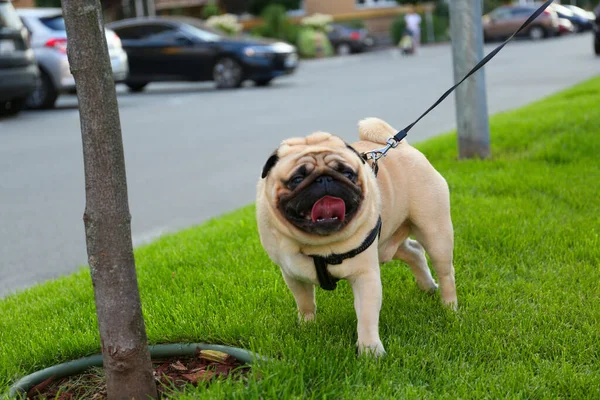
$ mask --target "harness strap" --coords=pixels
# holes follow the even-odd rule
[[[364,251],[372,245],[376,238],[380,235],[382,223],[381,216],[379,216],[376,226],[369,234],[359,247],[343,254],[332,254],[328,256],[310,255],[313,259],[315,266],[318,279],[321,288],[325,290],[332,290],[336,289],[339,279],[332,277],[327,270],[327,265],[339,265],[346,259],[354,257]]]

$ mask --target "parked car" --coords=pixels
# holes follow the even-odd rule
[[[588,11],[577,6],[570,4],[563,4],[561,5],[569,9],[576,14],[581,16],[587,18],[593,22],[595,20],[595,16],[593,12],[592,11]]]
[[[598,6],[594,9],[594,13],[596,17],[596,19],[593,27],[594,29],[594,50],[596,55],[600,56],[600,4],[598,4]]]
[[[0,116],[15,115],[19,113],[23,107],[27,98],[36,88],[39,78],[39,72],[33,52],[28,43],[28,34],[10,1],[0,0]]]
[[[218,88],[239,88],[245,80],[251,80],[261,86],[267,85],[275,78],[293,73],[298,65],[298,56],[296,47],[283,42],[245,37],[229,37],[205,26],[202,20],[188,17],[146,17],[121,20],[106,25],[118,34],[128,55],[130,71],[126,84],[133,91],[141,91],[149,82],[168,81],[214,81]]]
[[[338,55],[347,55],[347,54],[363,52],[368,50],[374,46],[375,42],[374,38],[370,36],[368,30],[350,27],[340,24],[332,24],[331,29],[328,33],[329,40]]]
[[[34,51],[41,73],[41,81],[35,92],[27,100],[27,107],[35,109],[46,109],[54,107],[57,99],[61,93],[75,93],[75,81],[70,71],[67,53],[67,39],[66,30],[61,8],[24,8],[16,11],[31,34],[31,45]],[[128,70],[127,54],[122,48],[120,40],[113,31],[105,30],[108,49],[114,78],[116,82],[124,81],[127,76]]]
[[[574,24],[569,20],[564,18],[559,18],[559,28],[558,35],[562,36],[567,34],[576,33],[577,31]]]
[[[483,16],[483,22],[484,40],[487,42],[494,40],[507,38],[515,32],[536,10],[536,6],[532,5],[521,5],[517,6],[501,6],[493,10],[489,13]],[[544,38],[552,37],[557,35],[559,31],[559,18],[556,12],[550,9],[546,9],[526,28],[521,32],[520,36],[526,36],[533,40],[538,40]]]
[[[563,5],[554,3],[549,7],[556,12],[560,19],[564,19],[569,20],[572,24],[575,32],[582,32],[589,31],[593,29],[593,22],[587,14],[579,14],[568,8]]]

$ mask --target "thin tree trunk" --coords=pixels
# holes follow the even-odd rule
[[[136,275],[131,236],[125,164],[118,106],[101,14],[101,6],[99,0],[63,0],[62,5],[68,39],[68,58],[76,83],[79,106],[85,174],[86,205],[84,219],[88,257],[94,289],[97,316],[109,399],[145,399],[158,397],[153,376]]]

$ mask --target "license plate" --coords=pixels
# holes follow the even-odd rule
[[[298,57],[297,56],[296,54],[291,54],[287,56],[284,63],[286,68],[291,68],[296,66]]]
[[[15,45],[14,41],[10,40],[0,40],[0,54],[6,54],[14,52],[16,48]]]

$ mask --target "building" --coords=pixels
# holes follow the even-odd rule
[[[203,6],[210,2],[208,0],[154,0],[155,4],[156,14],[184,14],[190,16],[200,17]]]
[[[308,15],[315,13],[320,13],[332,15],[336,21],[351,20],[362,20],[369,31],[375,36],[388,37],[390,26],[394,20],[403,10],[395,0],[330,0],[326,1],[320,0],[304,0],[304,12]]]
[[[394,9],[399,7],[396,0],[332,0],[328,1],[316,0],[306,0],[303,2],[305,11],[309,14],[316,13],[316,12],[333,15],[337,15],[353,13],[360,13],[372,10]]]
[[[390,27],[395,19],[401,14],[407,12],[407,7],[398,5],[397,0],[302,0],[300,9],[288,13],[293,20],[298,20],[304,16],[318,13],[331,15],[336,22],[358,20],[362,21],[373,36],[383,38],[389,38]],[[253,18],[241,21],[247,29],[253,26],[262,23],[259,19]],[[434,10],[433,2],[419,5],[415,8],[419,12],[427,10]]]

